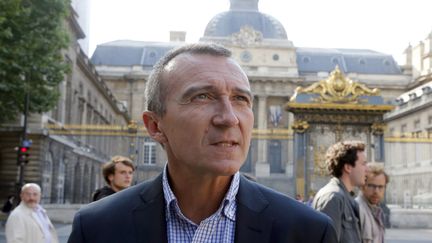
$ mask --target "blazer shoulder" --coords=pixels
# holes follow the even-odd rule
[[[103,198],[97,201],[89,203],[89,204],[83,207],[78,211],[81,216],[84,216],[88,214],[94,215],[95,214],[103,214],[109,215],[114,212],[118,212],[131,211],[136,207],[150,198],[163,196],[162,185],[159,176],[155,178],[138,184]]]
[[[300,202],[288,196],[255,182],[250,181],[244,177],[241,181],[239,192],[248,192],[246,193],[240,193],[240,202],[245,201],[253,205],[263,205],[263,212],[278,217],[278,220],[298,221],[307,221],[311,220],[314,222],[328,223],[329,219],[327,216]]]

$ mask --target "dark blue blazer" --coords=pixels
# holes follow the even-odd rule
[[[162,185],[162,177],[160,174],[157,178],[137,185],[85,206],[76,213],[73,224],[72,232],[67,243],[154,243],[167,242],[165,215],[165,203]],[[239,190],[237,196],[237,203],[235,237],[235,242],[246,243],[252,242],[317,243],[337,243],[336,233],[329,217],[297,201],[247,179],[241,175]]]

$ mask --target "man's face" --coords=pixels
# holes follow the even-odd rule
[[[36,208],[40,201],[41,197],[41,193],[38,188],[34,187],[30,186],[32,187],[27,187],[23,190],[22,191],[20,195],[22,202],[23,202],[30,208]]]
[[[110,180],[111,184],[110,183],[111,188],[115,191],[119,191],[131,186],[131,185],[133,178],[133,174],[134,170],[129,166],[126,165],[121,162],[120,163],[116,163],[115,167],[115,171],[113,175],[109,175],[108,178]]]
[[[355,163],[355,167],[352,167],[351,173],[350,175],[351,181],[353,186],[362,186],[364,185],[366,181],[367,167],[366,155],[364,151],[358,151],[357,154],[357,159]]]
[[[231,175],[238,171],[247,156],[250,143],[254,119],[252,111],[252,100],[249,82],[246,75],[232,59],[224,57],[215,57],[208,55],[197,55],[183,54],[178,56],[167,65],[163,86],[166,91],[166,113],[158,121],[158,127],[161,133],[155,139],[164,144],[168,158],[168,167],[171,173],[176,173],[184,175],[217,176],[224,176]]]
[[[374,176],[372,174],[368,174],[366,183],[362,188],[362,192],[364,196],[369,202],[369,203],[374,205],[378,205],[384,197],[385,190],[386,184],[385,175],[381,174]]]

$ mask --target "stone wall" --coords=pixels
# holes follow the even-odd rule
[[[81,207],[87,205],[85,204],[45,204],[47,205],[42,205],[47,212],[48,216],[51,220],[52,222],[59,223],[72,224],[73,220],[75,214]]]
[[[391,208],[391,214],[390,219],[392,228],[427,228],[432,229],[432,209],[409,209],[395,208]]]

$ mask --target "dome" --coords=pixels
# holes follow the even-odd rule
[[[220,13],[213,17],[207,25],[204,35],[206,37],[227,37],[239,32],[242,27],[248,26],[262,33],[263,38],[270,39],[287,39],[286,31],[280,22],[272,16],[259,12],[258,7],[258,0],[230,0],[230,10],[225,12]]]

